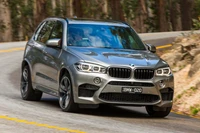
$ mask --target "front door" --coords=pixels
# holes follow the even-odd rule
[[[61,61],[59,59],[60,56],[62,51],[62,46],[63,26],[61,22],[57,21],[53,29],[49,38],[50,39],[60,39],[60,46],[58,47],[52,47],[46,46],[44,50],[44,67],[43,72],[46,76],[47,77],[45,82],[45,86],[46,86],[50,89],[57,92],[59,85],[58,77],[60,68]]]
[[[37,53],[34,54],[34,57],[38,57],[34,60],[33,69],[33,81],[35,84],[37,89],[39,86],[43,86],[47,84],[48,84],[47,79],[48,79],[46,74],[45,73],[46,69],[45,65],[46,61],[46,59],[44,55],[44,50],[46,47],[46,43],[50,36],[52,30],[56,22],[54,21],[46,21],[42,28],[36,32],[36,34],[34,38],[35,42],[35,48],[37,52]]]

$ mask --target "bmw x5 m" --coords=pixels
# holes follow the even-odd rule
[[[94,106],[96,107],[102,104],[122,105],[145,106],[149,115],[155,117],[166,117],[170,112],[172,105],[174,89],[174,82],[173,75],[168,64],[154,53],[157,51],[153,45],[145,44],[143,43],[135,31],[127,23],[112,21],[103,21],[80,19],[47,18],[39,25],[32,37],[27,43],[22,63],[21,86],[20,88],[22,99],[27,100],[40,100],[43,92],[52,95],[59,97],[59,105],[63,111],[75,111],[82,106],[87,107]]]

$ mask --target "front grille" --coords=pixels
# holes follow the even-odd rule
[[[154,75],[154,70],[152,69],[135,69],[134,74],[135,79],[152,79]]]
[[[129,68],[123,68],[111,67],[110,69],[109,67],[108,73],[109,71],[109,75],[112,77],[121,78],[130,78],[131,74],[131,69]]]
[[[139,86],[148,87],[152,87],[155,85],[151,83],[147,83],[135,82],[126,82],[116,81],[112,81],[107,84],[113,85],[126,86]]]
[[[96,91],[97,89],[98,91],[99,87],[94,85],[88,84],[83,84],[79,86],[78,89],[78,96],[83,97],[92,97]]]
[[[158,101],[159,100],[159,96],[158,95],[142,94],[137,94],[121,93],[101,93],[99,97],[101,99],[106,101],[115,102],[126,102],[141,103],[153,103]]]
[[[160,90],[163,102],[164,101],[171,101],[173,99],[173,95],[174,91],[170,88],[165,88],[161,90]]]

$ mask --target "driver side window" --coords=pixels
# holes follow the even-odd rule
[[[47,21],[40,31],[37,31],[40,33],[36,33],[37,37],[36,35],[35,39],[37,41],[45,44],[47,40],[48,40],[51,33],[51,31],[55,23],[55,21]]]
[[[57,22],[54,27],[51,34],[49,39],[62,39],[63,33],[63,26],[61,22],[57,21]]]

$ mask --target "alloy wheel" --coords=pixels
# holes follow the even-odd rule
[[[69,78],[65,76],[64,76],[61,81],[60,84],[60,93],[59,102],[60,106],[62,109],[66,109],[68,106],[70,101],[71,95],[71,83]]]
[[[28,74],[29,76],[28,69],[26,68],[24,68],[22,73],[21,86],[21,92],[24,97],[27,93],[28,89],[28,83],[29,85],[28,80]]]

